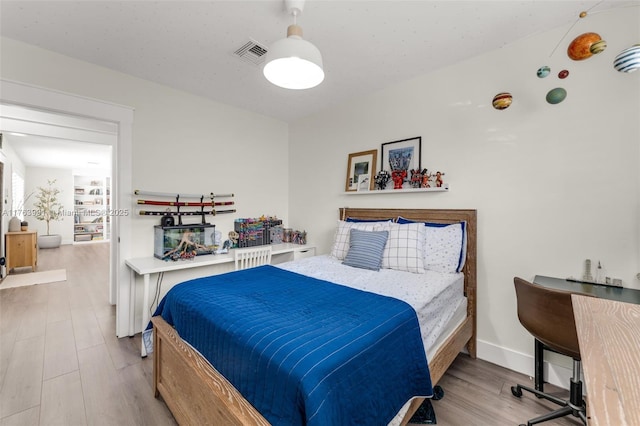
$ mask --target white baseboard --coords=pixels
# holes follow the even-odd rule
[[[498,346],[485,341],[477,340],[477,357],[481,359],[512,370],[532,377],[534,376],[534,356]],[[572,369],[553,364],[545,360],[544,365],[544,381],[565,389],[569,388],[570,379],[573,373]]]

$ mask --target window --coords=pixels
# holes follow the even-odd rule
[[[21,221],[24,220],[24,198],[25,184],[24,180],[21,176],[14,172],[12,174],[12,216],[18,217]]]

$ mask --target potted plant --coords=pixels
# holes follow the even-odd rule
[[[61,234],[50,234],[50,222],[61,220],[63,207],[58,201],[57,195],[61,192],[58,188],[54,186],[56,180],[48,180],[48,187],[38,187],[35,196],[37,201],[34,203],[35,215],[35,219],[46,221],[46,234],[38,236],[38,244],[39,248],[54,248],[59,247],[62,239]]]

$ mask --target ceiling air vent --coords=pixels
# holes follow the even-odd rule
[[[267,47],[251,39],[233,53],[242,60],[251,63],[255,65],[261,65],[264,61],[264,57],[267,52]]]

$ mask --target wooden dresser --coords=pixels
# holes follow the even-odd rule
[[[20,267],[30,266],[35,273],[37,262],[37,231],[22,231],[18,232],[7,232],[5,235],[5,252],[7,273],[9,274],[13,268]]]

